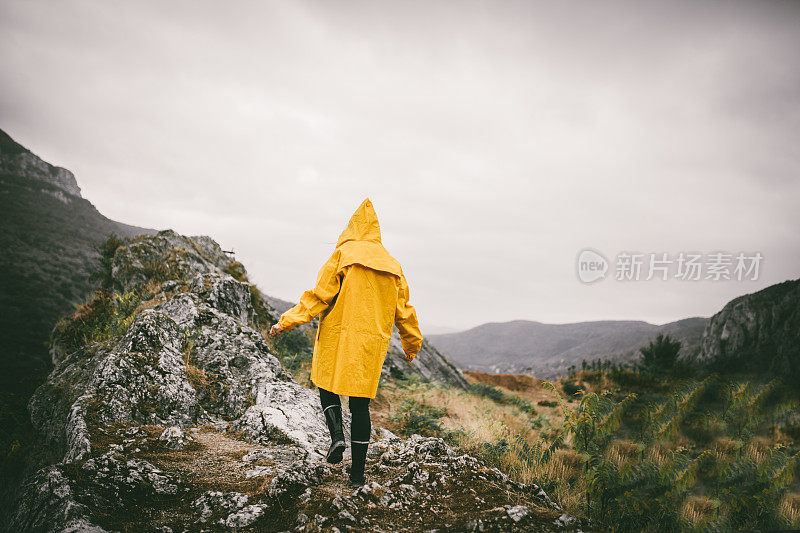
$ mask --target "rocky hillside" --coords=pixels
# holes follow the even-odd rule
[[[704,361],[721,365],[739,367],[743,370],[765,372],[800,381],[800,307],[800,279],[774,285],[755,293],[742,296],[731,301],[718,313],[711,317],[703,334],[699,358]]]
[[[3,318],[0,322],[0,389],[3,393],[3,404],[7,405],[25,402],[50,369],[46,344],[54,324],[60,316],[71,311],[94,286],[88,275],[99,267],[98,247],[111,232],[126,237],[155,231],[126,225],[106,218],[88,201],[84,199],[73,174],[68,170],[50,165],[0,131],[0,253],[0,306],[3,310]],[[0,409],[0,425],[8,427],[13,423],[8,414],[16,409]]]
[[[663,325],[655,325],[640,321],[600,321],[563,324],[547,324],[523,320],[501,323],[488,323],[462,332],[429,336],[430,340],[452,361],[462,368],[487,372],[518,373],[528,372],[542,378],[551,378],[565,373],[571,365],[580,366],[581,362],[602,359],[617,362],[629,362],[638,357],[638,349],[660,333],[668,334],[682,342],[681,355],[691,357],[697,354],[701,336],[707,322],[706,318],[690,318]]]
[[[343,464],[332,466],[321,461],[328,439],[316,392],[297,384],[276,358],[261,331],[275,319],[275,312],[245,280],[241,266],[226,257],[215,242],[205,237],[183,237],[169,231],[124,242],[113,253],[107,287],[59,325],[53,335],[55,368],[30,401],[30,416],[39,433],[37,463],[22,486],[9,527],[11,531],[179,531],[223,530],[293,531],[418,531],[422,529],[532,531],[574,529],[579,524],[560,510],[536,485],[521,485],[437,439],[415,436],[405,441],[376,426],[367,466],[368,485],[356,491],[345,488]]]

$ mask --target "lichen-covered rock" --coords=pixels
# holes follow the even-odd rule
[[[159,438],[160,441],[168,448],[175,450],[179,450],[185,447],[190,441],[191,437],[187,436],[179,426],[171,426],[163,431]]]
[[[161,284],[162,301],[136,314],[128,330],[120,337],[72,354],[60,363],[31,401],[31,417],[50,444],[67,462],[82,459],[91,451],[90,425],[100,426],[116,423],[180,426],[221,422],[250,439],[264,441],[295,442],[314,454],[327,448],[327,432],[314,392],[296,384],[269,350],[262,334],[250,325],[253,314],[249,285],[232,278],[215,265],[225,263],[224,255],[214,243],[180,237],[171,232],[162,232],[156,237],[143,238],[119,249],[114,258],[115,282],[127,289],[146,282],[151,263],[181,257],[176,266],[185,292],[174,292],[174,279]]]
[[[60,531],[65,530],[102,532],[106,530],[93,525],[89,520],[90,512],[88,507],[77,502],[70,482],[58,467],[49,467],[41,470],[24,484],[21,491],[20,503],[9,525],[9,531]]]
[[[251,525],[264,515],[264,514],[269,505],[263,504],[252,504],[254,505],[249,505],[230,514],[221,524],[232,530],[238,530]]]
[[[193,503],[193,508],[198,512],[200,522],[207,522],[216,514],[226,514],[231,513],[243,508],[248,502],[248,496],[237,492],[224,493],[219,491],[207,491]]]
[[[306,460],[297,463],[282,472],[272,480],[268,488],[268,496],[275,498],[302,492],[308,486],[319,484],[324,476],[330,473],[330,466],[326,463],[316,461]]]
[[[55,457],[54,464],[45,464],[25,482],[10,528],[15,531],[167,531],[202,530],[318,531],[322,525],[331,531],[359,528],[365,530],[417,531],[434,527],[464,531],[472,518],[477,529],[520,531],[557,529],[554,521],[564,513],[536,485],[521,485],[469,455],[460,454],[441,439],[414,436],[405,440],[376,427],[368,457],[368,484],[355,491],[346,487],[344,464],[331,465],[323,461],[330,441],[316,392],[297,384],[272,353],[262,333],[255,325],[254,290],[225,271],[231,262],[211,239],[182,237],[170,231],[154,237],[138,238],[120,247],[113,258],[112,275],[115,288],[142,295],[134,314],[118,322],[121,329],[60,358],[47,381],[36,391],[29,405],[33,423],[41,435],[41,457]],[[415,371],[429,378],[458,382],[464,378],[455,370],[443,370],[432,354],[428,364],[423,356]],[[349,435],[350,413],[345,409],[345,434]]]
[[[372,529],[389,529],[395,531],[414,531],[440,529],[458,531],[539,531],[572,530],[585,524],[565,513],[535,484],[527,485],[515,482],[497,469],[488,467],[481,461],[450,446],[442,439],[415,435],[403,440],[381,430],[382,436],[371,445],[366,473],[368,482],[357,490],[342,492],[326,502],[325,494],[309,488],[297,498],[301,503],[297,517],[303,516],[304,531],[311,531],[323,524],[343,530],[350,526]],[[310,487],[318,486],[315,479],[308,482]],[[514,499],[509,503],[511,493]]]
[[[148,425],[177,428],[205,424],[225,427],[257,442],[295,443],[318,457],[327,449],[327,430],[314,392],[297,384],[270,352],[261,332],[254,328],[250,285],[223,272],[230,260],[211,239],[181,237],[170,231],[151,237],[137,239],[118,249],[113,262],[113,283],[122,290],[145,290],[144,285],[166,276],[151,296],[152,306],[136,312],[126,330],[118,335],[63,356],[45,383],[35,393],[29,405],[33,423],[41,435],[42,455],[59,456],[65,465],[90,458],[98,431],[114,425]],[[179,441],[168,439],[169,446]]]
[[[96,523],[97,514],[101,516],[112,510],[117,511],[126,509],[131,513],[144,502],[160,498],[173,498],[179,493],[179,481],[147,461],[135,458],[126,458],[119,449],[113,449],[103,455],[86,460],[81,465],[62,463],[42,469],[23,485],[19,501],[19,505],[10,525],[9,531],[106,531]]]

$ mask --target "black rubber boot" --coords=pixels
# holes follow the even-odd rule
[[[343,453],[346,447],[346,443],[343,432],[342,409],[340,405],[331,405],[325,408],[323,412],[325,416],[327,426],[331,436],[332,443],[326,456],[326,461],[333,464],[341,463],[343,457]]]
[[[351,453],[352,463],[349,476],[349,483],[351,487],[356,488],[360,487],[366,483],[364,473],[366,458],[368,447],[368,443],[366,443],[351,441]]]

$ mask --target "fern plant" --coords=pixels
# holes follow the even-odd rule
[[[614,401],[611,392],[601,394],[589,393],[584,395],[576,408],[570,408],[552,382],[544,382],[544,386],[556,395],[564,415],[564,423],[548,449],[542,455],[542,460],[548,460],[555,448],[563,444],[567,437],[571,437],[573,448],[581,455],[583,473],[586,484],[585,499],[586,514],[602,521],[606,518],[609,505],[619,489],[619,468],[605,457],[606,448],[622,421],[622,412],[637,398],[635,393],[629,394],[619,402]]]

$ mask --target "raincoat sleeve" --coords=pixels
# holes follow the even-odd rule
[[[341,277],[339,273],[339,262],[340,254],[337,250],[322,267],[318,274],[315,287],[303,293],[298,304],[281,315],[278,324],[283,331],[290,330],[299,325],[307,323],[327,308],[332,302],[339,292],[341,284]]]
[[[415,308],[409,303],[410,295],[409,288],[405,278],[401,273],[395,318],[395,323],[397,327],[402,341],[403,349],[409,362],[414,358],[421,348],[423,340],[423,337],[421,333]]]

